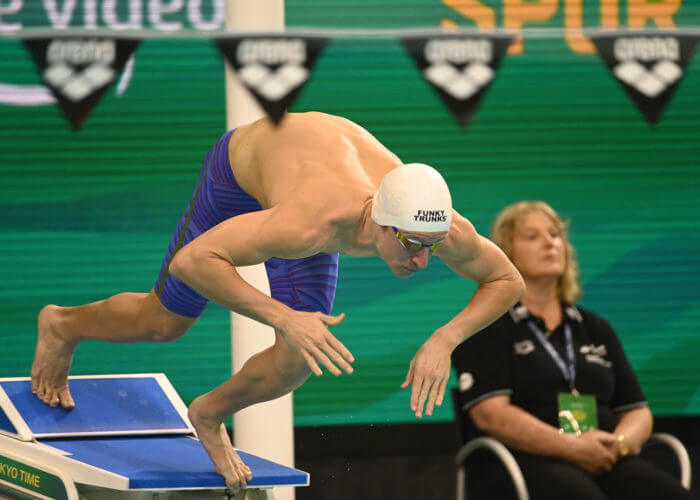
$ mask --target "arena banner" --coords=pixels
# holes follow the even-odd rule
[[[329,38],[314,36],[265,35],[247,36],[234,36],[218,39],[216,43],[226,59],[233,67],[242,84],[247,88],[275,123],[279,123],[288,108],[293,102],[310,76],[314,64]]]
[[[56,36],[41,38],[29,38],[22,40],[35,61],[40,76],[55,98],[60,108],[71,124],[74,131],[78,131],[110,85],[120,73],[138,45],[139,39],[122,39],[91,36]]]
[[[465,35],[410,36],[402,38],[402,43],[421,70],[424,77],[438,93],[455,117],[460,125],[464,126],[468,124],[480,101],[495,78],[500,62],[515,35],[508,34]]]
[[[669,31],[653,31],[644,32],[618,32],[593,34],[591,38],[601,58],[650,124],[658,123],[670,99],[684,75],[689,61],[700,36]]]

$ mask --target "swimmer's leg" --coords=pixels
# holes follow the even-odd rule
[[[218,472],[223,475],[230,489],[243,488],[251,478],[250,471],[236,454],[222,426],[224,420],[238,411],[254,404],[277,398],[294,390],[306,381],[311,372],[302,355],[290,345],[276,329],[274,345],[251,357],[233,377],[214,390],[194,400],[189,408],[189,417]],[[272,258],[265,263],[272,297],[298,311],[331,313],[337,282],[338,254],[318,254],[304,259],[290,260]]]
[[[122,343],[147,341],[161,342],[179,339],[194,323],[209,301],[205,298],[169,274],[169,265],[176,252],[202,233],[223,220],[222,209],[215,204],[221,189],[243,204],[224,216],[229,217],[261,208],[257,202],[241,191],[233,178],[228,156],[228,142],[234,131],[229,131],[209,150],[201,168],[198,183],[172,237],[153,291],[149,293],[123,293],[98,302],[76,307],[47,306],[40,312],[38,320],[38,339],[32,370],[32,389],[41,400],[52,406],[60,405],[68,409],[75,406],[68,390],[67,378],[74,351],[79,342],[87,339]],[[228,203],[230,197],[220,195]]]
[[[199,438],[215,465],[217,472],[225,477],[227,486],[234,490],[243,488],[252,477],[249,469],[240,459],[234,450],[223,426],[223,421],[236,412],[254,404],[274,399],[289,393],[304,383],[311,373],[309,368],[302,356],[289,345],[279,332],[275,330],[275,344],[250,358],[234,376],[214,390],[195,399],[189,407],[189,417],[197,432]]]
[[[59,307],[51,304],[42,309],[38,317],[38,336],[34,360],[31,371],[32,391],[44,402],[54,407],[59,404],[69,410],[75,406],[68,388],[67,378],[75,349],[82,340],[96,340],[120,343],[143,342],[141,341],[162,342],[174,340],[182,336],[195,323],[197,318],[179,315],[170,311],[163,306],[153,291],[146,293],[122,293],[101,301],[75,307]]]

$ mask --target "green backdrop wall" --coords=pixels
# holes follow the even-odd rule
[[[292,111],[318,110],[346,116],[367,128],[404,160],[434,164],[452,187],[455,206],[485,235],[498,209],[518,199],[545,199],[571,222],[571,238],[579,253],[584,293],[581,303],[606,317],[618,331],[656,415],[700,415],[700,221],[700,56],[695,54],[659,125],[651,127],[595,54],[576,54],[561,36],[538,38],[525,36],[522,53],[505,58],[497,77],[468,128],[460,128],[395,39],[340,38],[333,40],[319,58],[313,75]],[[194,187],[204,154],[225,128],[223,62],[213,45],[205,39],[148,39],[137,49],[131,82],[121,96],[112,87],[79,133],[73,133],[55,105],[0,107],[0,376],[27,376],[33,355],[36,315],[43,304],[73,305],[98,300],[122,291],[146,291],[152,287],[170,237]],[[356,372],[351,376],[313,378],[294,395],[296,425],[409,422],[408,393],[399,389],[411,358],[423,341],[466,303],[475,288],[435,260],[426,271],[408,280],[396,280],[380,260],[342,258],[335,312],[347,312],[347,319],[333,331],[356,354]],[[165,371],[186,401],[224,381],[230,374],[229,312],[212,304],[187,336],[171,344],[112,345],[87,341],[77,349],[72,374]],[[286,18],[289,26],[340,27],[440,26],[448,20],[464,27],[475,23],[454,8],[435,0],[330,2],[286,0]],[[3,36],[0,40],[0,91],[41,84],[22,42]],[[0,2],[0,28],[12,24],[24,27],[55,25],[44,2],[24,2],[13,12]],[[196,26],[187,5],[201,5],[200,20],[216,28],[218,2],[188,2],[160,19],[188,29]],[[107,17],[101,0],[94,18],[80,1],[72,12],[61,10],[69,26],[84,27],[88,18],[105,28]],[[700,4],[679,3],[671,18],[677,26],[700,26]],[[546,20],[526,27],[562,28],[566,1]],[[584,1],[584,24],[595,28],[599,14],[599,2]],[[501,2],[484,2],[500,27],[506,20]],[[116,2],[118,21],[134,20],[126,2]],[[144,0],[139,27],[154,28]],[[435,414],[432,421],[451,420],[449,402]],[[620,0],[620,27],[627,26],[628,5]]]

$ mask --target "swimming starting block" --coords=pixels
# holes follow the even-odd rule
[[[3,491],[8,492],[15,498],[32,498],[62,500],[173,498],[226,498],[226,487],[223,477],[218,474],[187,417],[187,408],[164,374],[132,374],[128,375],[69,376],[69,387],[77,407],[70,411],[45,405],[32,393],[30,378],[0,378],[0,499]],[[249,497],[270,498],[269,489],[278,486],[305,486],[309,484],[309,474],[236,450],[244,463],[250,467],[253,477],[248,484]]]

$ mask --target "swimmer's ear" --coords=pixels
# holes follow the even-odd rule
[[[342,313],[336,316],[323,315],[322,318],[324,322],[328,325],[336,325],[343,321],[345,317],[345,313]]]

